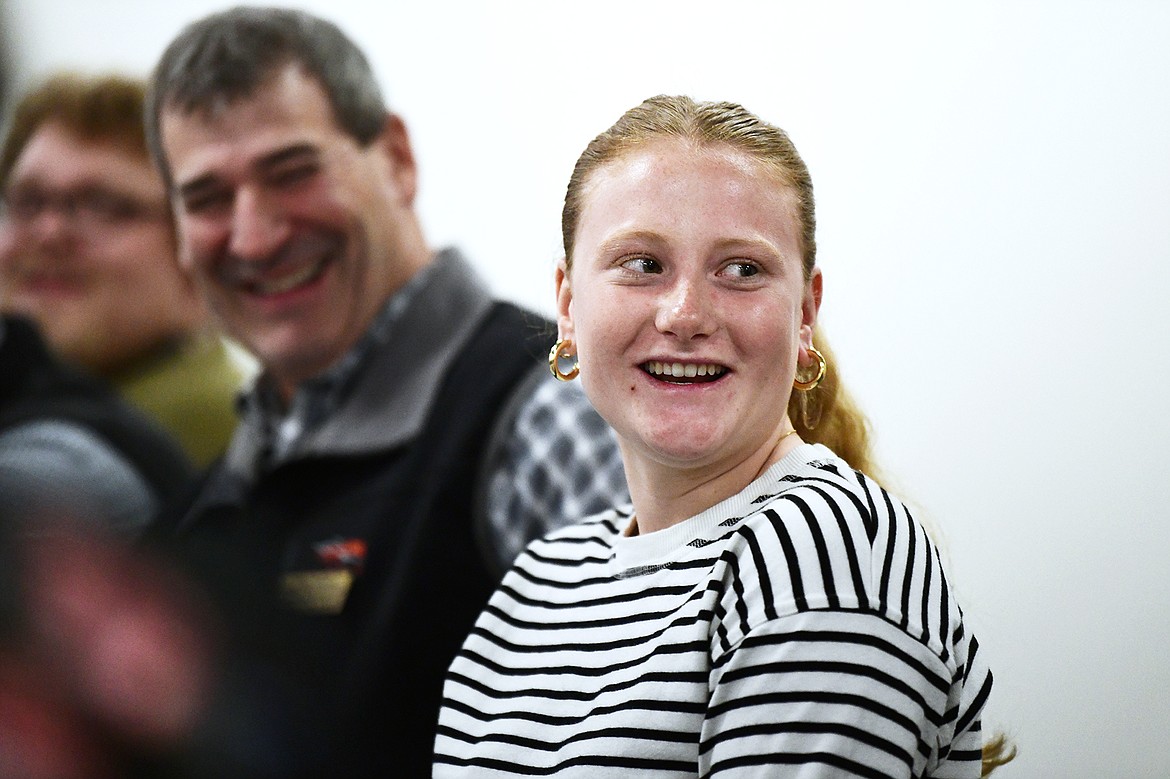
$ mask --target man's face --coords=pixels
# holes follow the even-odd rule
[[[98,373],[109,373],[195,325],[202,308],[176,263],[173,233],[168,215],[163,184],[147,156],[111,143],[82,140],[58,122],[48,122],[36,130],[11,169],[4,191],[5,212],[0,221],[0,300],[5,311],[30,317],[39,324],[50,345],[62,355]]]
[[[301,382],[329,368],[360,338],[386,299],[425,263],[428,255],[412,209],[416,172],[403,125],[389,117],[381,134],[364,147],[338,126],[323,88],[294,64],[274,73],[252,96],[209,111],[187,114],[170,107],[161,116],[162,145],[176,185],[173,198],[181,242],[180,262],[195,278],[211,308],[229,334],[245,345],[271,374],[287,398]]]

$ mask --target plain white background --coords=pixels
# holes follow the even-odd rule
[[[422,168],[421,211],[434,244],[461,244],[501,295],[552,312],[552,267],[559,251],[559,207],[571,165],[588,140],[641,98],[664,91],[736,100],[789,131],[810,165],[818,195],[820,261],[826,277],[822,322],[841,357],[845,377],[874,421],[878,454],[890,481],[936,528],[967,613],[998,679],[985,724],[1017,739],[1021,755],[1002,777],[1170,777],[1170,671],[1165,656],[1170,634],[1170,443],[1166,395],[1170,334],[1164,302],[1170,290],[1170,5],[1158,2],[827,3],[600,0],[579,3],[321,0],[300,4],[336,20],[366,48],[383,79],[390,103],[409,122]],[[181,24],[225,4],[195,0],[9,0],[7,27],[25,80],[63,66],[144,74]]]

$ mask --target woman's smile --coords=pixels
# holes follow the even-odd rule
[[[671,384],[685,384],[708,383],[717,381],[727,373],[727,367],[714,363],[706,363],[650,361],[642,364],[642,369],[652,377]]]

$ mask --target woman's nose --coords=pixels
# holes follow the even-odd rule
[[[656,321],[656,326],[660,332],[672,334],[680,338],[687,339],[709,335],[714,329],[716,325],[710,292],[702,281],[680,279],[660,300]]]

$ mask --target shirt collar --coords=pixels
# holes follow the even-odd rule
[[[395,326],[419,290],[425,287],[438,263],[430,263],[413,276],[407,283],[390,297],[375,316],[366,332],[340,359],[322,373],[300,384],[286,407],[273,379],[266,371],[255,384],[255,391],[243,397],[245,404],[250,407],[247,412],[256,415],[263,443],[263,457],[271,464],[276,464],[295,453],[301,440],[343,403],[347,394],[375,351],[389,340]]]
[[[448,366],[491,305],[490,294],[470,264],[455,249],[446,249],[388,300],[359,341],[329,369],[299,386],[286,410],[269,375],[263,373],[239,400],[241,420],[227,455],[229,469],[247,473],[262,465],[269,467],[300,456],[315,453],[353,453],[400,444],[418,434],[437,386]]]

